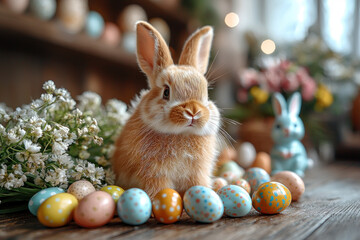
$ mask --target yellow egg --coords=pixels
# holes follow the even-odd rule
[[[72,220],[74,209],[78,206],[78,201],[74,195],[67,193],[61,193],[53,196],[44,201],[40,206],[37,213],[38,220],[44,225],[48,227],[60,227],[65,225]]]
[[[116,204],[118,200],[123,193],[124,191],[125,190],[120,187],[113,185],[108,185],[110,186],[105,186],[100,189],[102,191],[109,193],[114,201],[115,201]]]

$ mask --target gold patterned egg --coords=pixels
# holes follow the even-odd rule
[[[109,193],[115,202],[116,204],[118,200],[125,190],[118,186],[112,185],[108,185],[110,186],[105,186],[100,189],[102,191]]]
[[[67,193],[59,193],[49,198],[42,203],[39,208],[37,214],[38,220],[44,225],[48,227],[60,227],[65,225],[69,223],[72,219],[74,209],[78,206],[78,201],[74,195]]]

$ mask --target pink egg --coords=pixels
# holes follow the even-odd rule
[[[92,184],[88,181],[84,180],[79,180],[70,185],[70,186],[67,191],[69,193],[75,196],[79,201],[86,196],[91,193],[96,191],[96,190]]]
[[[213,178],[213,182],[212,186],[213,185],[212,189],[216,192],[223,187],[227,185],[228,185],[228,183],[224,178],[218,177],[214,179]]]
[[[305,191],[305,186],[303,181],[296,173],[289,171],[281,171],[274,175],[271,179],[271,181],[282,183],[284,185],[288,188],[292,196],[292,201],[297,201]]]
[[[115,203],[110,194],[102,191],[97,191],[88,195],[80,201],[80,202],[74,213],[74,219],[76,223],[80,226],[88,228],[94,228],[102,226],[106,224],[113,218],[115,211]]]
[[[100,39],[109,45],[113,46],[117,46],[119,44],[121,35],[120,36],[120,31],[117,25],[113,23],[109,22],[106,22],[105,25],[104,30]]]

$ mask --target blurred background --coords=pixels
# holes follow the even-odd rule
[[[40,97],[43,83],[51,78],[57,86],[67,88],[74,97],[88,90],[96,92],[102,96],[104,102],[114,97],[127,103],[143,88],[147,87],[146,79],[136,64],[134,23],[139,20],[147,20],[158,29],[169,44],[173,58],[177,60],[185,40],[195,30],[204,25],[214,25],[215,33],[209,69],[207,76],[213,84],[210,92],[225,117],[238,121],[241,125],[227,124],[223,126],[237,142],[250,141],[258,151],[269,151],[273,143],[270,134],[274,117],[271,105],[271,95],[275,92],[281,92],[286,97],[297,91],[301,93],[303,102],[301,116],[307,130],[303,141],[312,158],[327,161],[338,159],[360,159],[360,30],[360,0],[295,0],[291,1],[273,0],[132,0],[0,0],[0,101],[13,109]]]

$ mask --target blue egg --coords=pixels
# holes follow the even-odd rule
[[[55,14],[56,8],[56,0],[31,0],[30,5],[30,12],[37,17],[44,20],[48,20],[52,18]]]
[[[218,192],[217,192],[221,199],[223,203],[224,207],[224,211],[227,216],[234,217],[241,217],[247,215],[250,211],[252,207],[252,201],[249,194],[248,194],[246,190],[239,186],[235,185],[230,185],[222,187]]]
[[[255,167],[247,170],[244,175],[243,178],[244,179],[250,184],[251,190],[251,195],[255,192],[260,185],[266,182],[268,182],[270,181],[270,177],[269,175],[264,169]]]
[[[120,197],[117,203],[117,208],[118,214],[122,221],[127,224],[132,225],[139,225],[144,223],[150,218],[152,209],[151,201],[148,195],[143,190],[136,188],[132,188],[125,191]]]
[[[104,21],[101,15],[98,13],[94,11],[90,11],[87,16],[85,27],[85,30],[88,35],[92,37],[97,38],[101,35],[104,29],[104,25],[105,25]]]
[[[187,213],[190,217],[199,222],[208,223],[214,222],[222,217],[224,210],[223,203],[220,198],[212,189],[202,186],[194,186],[189,189],[186,192],[183,199],[184,201],[184,206]]]
[[[32,197],[29,201],[28,204],[28,208],[31,213],[35,216],[37,216],[37,213],[38,209],[43,202],[50,197],[57,194],[66,192],[61,188],[55,187],[50,187],[52,188],[47,188],[40,191],[34,195]]]

